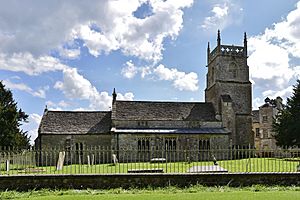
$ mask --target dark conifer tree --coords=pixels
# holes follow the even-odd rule
[[[23,122],[27,122],[28,116],[27,114],[20,109],[17,108],[17,103],[14,101],[12,93],[10,90],[6,89],[4,84],[0,81],[0,146],[2,147],[17,148],[28,148],[29,146],[29,138],[26,132],[23,131],[20,127],[22,123]]]
[[[276,117],[273,122],[273,129],[275,133],[275,138],[277,141],[277,145],[282,146],[292,147],[296,146],[300,147],[300,80],[297,80],[297,84],[295,86],[294,84],[293,92],[292,96],[289,98],[287,98],[287,103],[279,113]]]

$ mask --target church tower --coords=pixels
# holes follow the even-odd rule
[[[208,71],[206,79],[207,79],[207,86],[205,90],[205,101],[213,103],[216,113],[218,119],[222,120],[224,127],[228,128],[231,132],[230,137],[231,145],[237,146],[235,145],[244,146],[253,145],[253,134],[251,133],[252,119],[251,115],[252,107],[252,86],[249,80],[249,68],[247,64],[247,37],[245,32],[244,37],[244,46],[226,45],[222,45],[221,42],[220,31],[218,31],[217,40],[217,47],[211,51],[208,42],[207,55],[207,63]]]

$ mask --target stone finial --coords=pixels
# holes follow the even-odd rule
[[[44,113],[47,113],[48,109],[47,104],[45,106]]]
[[[220,30],[218,28],[217,39],[217,45],[220,46],[221,44]]]
[[[209,63],[210,57],[210,43],[208,41],[207,54],[207,63]]]
[[[116,100],[117,95],[114,87],[112,95],[113,97],[113,102],[117,101]]]
[[[245,52],[244,50],[244,55],[247,56],[247,34],[248,33],[244,32],[244,48]]]

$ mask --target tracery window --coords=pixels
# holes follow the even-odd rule
[[[165,150],[170,151],[172,151],[176,150],[177,145],[176,140],[176,138],[165,138]]]
[[[137,142],[138,144],[138,151],[141,152],[150,151],[150,139],[148,138],[138,138]]]
[[[200,139],[199,142],[199,150],[209,150],[210,148],[210,140],[208,139]]]

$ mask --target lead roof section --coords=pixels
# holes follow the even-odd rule
[[[85,111],[84,112],[80,111],[46,111],[43,116],[41,122],[39,129],[39,134],[92,134],[109,133],[111,126],[111,112],[103,112],[97,111],[93,112]]]
[[[159,120],[157,121],[166,120],[175,121],[179,120],[184,121],[217,121],[215,117],[215,113],[213,105],[210,103],[205,103],[183,102],[166,102],[144,101],[116,101],[116,120]]]

